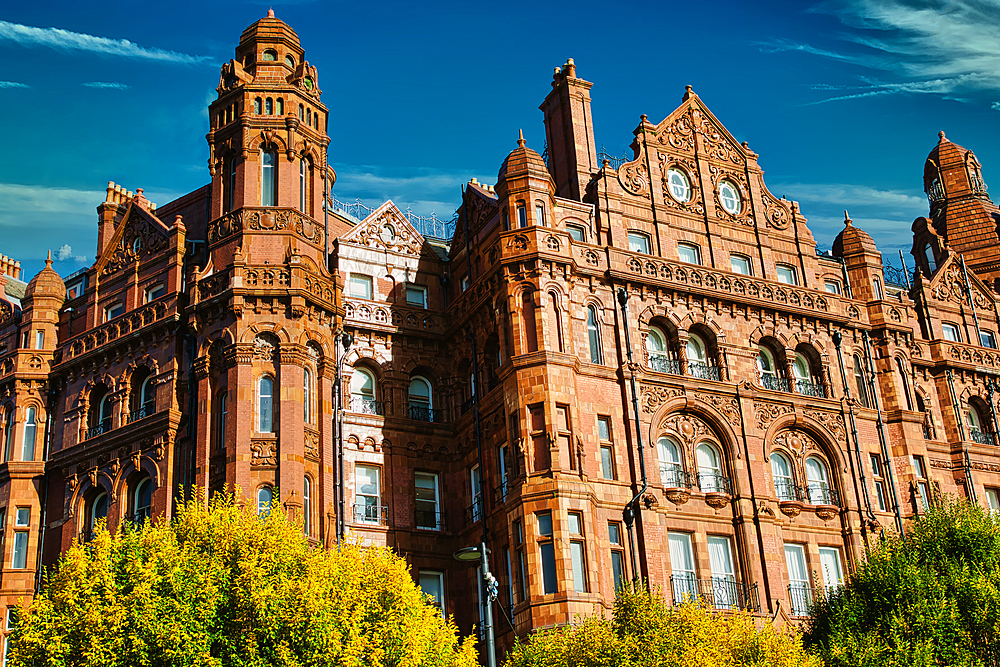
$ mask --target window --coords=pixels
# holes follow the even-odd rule
[[[518,224],[519,228],[524,228],[528,226],[528,222],[526,212],[526,208],[523,203],[519,203],[516,208],[517,212],[517,216]]]
[[[423,286],[408,284],[406,287],[406,300],[407,304],[421,308],[427,308],[427,288]]]
[[[900,380],[900,388],[905,398],[906,406],[907,410],[913,410],[913,406],[908,383],[904,361],[898,357],[895,359],[898,376]]]
[[[691,189],[689,180],[686,174],[681,170],[675,167],[668,168],[667,175],[670,195],[679,202],[684,203],[689,201],[691,196]]]
[[[351,396],[350,405],[345,408],[351,411],[366,414],[379,414],[380,410],[376,402],[376,384],[374,376],[371,372],[363,368],[355,368],[350,381],[350,392]]]
[[[884,512],[889,511],[882,463],[878,454],[870,454],[871,470],[873,478],[879,509]]]
[[[539,546],[542,571],[542,580],[543,594],[552,594],[558,591],[554,545],[552,519],[551,512],[541,512],[536,514],[537,527],[539,539]]]
[[[229,163],[228,186],[229,189],[225,200],[228,206],[227,212],[232,210],[235,206],[236,176],[236,169],[237,163],[234,157]]]
[[[545,209],[544,205],[541,203],[536,203],[535,208],[535,212],[536,224],[542,226],[547,226],[546,222]]]
[[[105,308],[105,321],[109,321],[123,314],[124,312],[124,306],[120,303],[110,305]]]
[[[663,437],[658,440],[657,446],[658,448],[661,483],[666,487],[681,488],[688,488],[684,474],[680,456],[680,448],[676,441],[668,437]]]
[[[306,122],[307,126],[311,126],[312,124],[312,113],[311,109],[307,109],[306,112]]]
[[[728,480],[721,474],[720,458],[715,448],[707,443],[701,443],[696,449],[696,461],[698,466],[699,486],[701,490],[707,493],[727,493]]]
[[[719,199],[722,206],[725,211],[733,215],[739,214],[741,209],[741,200],[738,188],[729,181],[722,181],[719,186]]]
[[[736,254],[730,256],[731,268],[732,272],[739,274],[748,276],[752,275],[752,266],[750,258],[742,255],[734,255]]]
[[[466,291],[470,285],[470,279],[468,275],[461,277],[460,286],[462,292]]]
[[[722,536],[709,536],[707,542],[712,578],[712,599],[710,603],[717,609],[736,609],[739,605],[739,598],[734,571],[730,538]]]
[[[517,520],[512,523],[512,532],[516,548],[517,546],[518,578],[519,584],[518,591],[521,601],[525,601],[528,599],[529,587],[528,572],[526,556],[524,548],[524,536],[523,527],[521,521]]]
[[[670,351],[666,335],[659,327],[651,326],[646,339],[646,349],[648,354],[649,364],[650,368],[657,371],[678,374],[680,370],[679,364],[670,358]]]
[[[796,382],[796,392],[808,395],[816,395],[815,388],[809,362],[802,354],[796,352],[792,367],[793,376]]]
[[[993,332],[986,330],[980,330],[979,334],[980,336],[980,342],[981,346],[988,348],[995,349],[997,348],[995,336]]]
[[[694,244],[682,243],[678,243],[678,250],[679,260],[686,263],[700,265],[701,263],[700,247]]]
[[[10,461],[14,444],[13,439],[14,414],[12,406],[8,406],[4,413],[4,420],[3,424],[4,430],[4,461]]]
[[[630,251],[645,254],[650,254],[650,242],[649,237],[644,234],[633,232],[629,232],[627,236]]]
[[[986,497],[988,509],[995,514],[1000,513],[1000,492],[996,489],[986,489]]]
[[[588,310],[587,324],[590,359],[591,363],[599,364],[602,363],[601,341],[599,325],[596,308],[589,305]]]
[[[30,508],[18,507],[15,513],[15,518],[14,527],[28,527],[30,524],[30,516],[31,512]]]
[[[227,413],[228,391],[224,390],[217,394],[215,416],[215,448],[221,450],[226,448],[226,431]]]
[[[779,501],[792,501],[797,500],[797,495],[791,466],[787,458],[781,453],[776,452],[771,454],[770,458],[772,474],[776,495]]]
[[[414,376],[410,382],[408,393],[409,411],[409,415],[411,419],[423,421],[433,421],[433,415],[432,390],[430,382],[425,378],[418,376]]]
[[[163,283],[159,283],[146,289],[145,296],[145,301],[148,302],[152,301],[164,295],[165,293],[165,287]]]
[[[134,489],[132,501],[133,515],[133,519],[134,525],[138,526],[144,521],[150,518],[151,509],[152,484],[150,479],[147,477],[140,480]]]
[[[269,49],[264,51],[262,56],[262,60],[266,62],[271,62],[276,61],[277,57],[276,51],[272,49]]]
[[[613,445],[611,441],[611,430],[610,417],[600,415],[597,419],[600,447],[602,478],[610,480],[616,479],[615,460]]]
[[[914,495],[917,512],[925,511],[930,507],[932,499],[925,461],[923,456],[915,455],[911,455],[911,463],[914,469],[915,483],[914,481],[915,490]]]
[[[312,535],[312,484],[309,476],[304,476],[303,481],[303,525],[304,533],[307,537]]]
[[[779,379],[774,357],[773,352],[762,344],[758,349],[757,363],[758,371],[761,381],[762,386],[769,389],[779,389],[778,384]]]
[[[827,293],[839,295],[841,294],[841,287],[839,282],[830,280],[826,280],[824,283],[824,288]]]
[[[305,119],[305,111],[304,106],[300,104],[298,108],[298,116],[300,121],[304,121]]]
[[[470,468],[470,490],[472,501],[471,507],[469,508],[472,521],[477,522],[482,519],[484,506],[483,504],[481,471],[478,464]]]
[[[44,330],[37,330],[35,340],[35,349],[39,350],[43,349],[44,345]]]
[[[11,569],[25,569],[27,565],[28,537],[30,532],[26,531],[15,531],[14,536]]]
[[[382,523],[381,490],[380,479],[380,468],[376,466],[356,465],[355,472],[356,497],[355,502],[355,519],[357,523],[377,524]]]
[[[276,153],[273,151],[264,151],[262,155],[261,184],[261,206],[276,206],[276,179],[275,175],[276,163]]]
[[[36,407],[30,407],[26,409],[23,433],[22,461],[32,461],[35,457],[35,446],[37,429],[36,412]]]
[[[854,371],[856,387],[858,392],[858,398],[861,404],[866,408],[870,407],[870,404],[868,395],[866,378],[863,365],[859,355],[854,355]]]
[[[586,242],[586,231],[582,226],[571,224],[567,224],[566,229],[572,239],[578,242]]]
[[[668,535],[668,543],[671,565],[671,584],[673,591],[673,600],[676,605],[684,602],[697,600],[698,594],[690,534],[671,532]]]
[[[257,511],[259,516],[267,517],[270,513],[273,501],[273,489],[269,486],[262,486],[257,493]]]
[[[283,98],[277,98],[276,103],[277,115],[284,115],[284,107]]]
[[[929,273],[929,275],[934,273],[937,269],[934,250],[930,244],[925,244],[923,248],[924,255]]]
[[[91,502],[86,516],[87,522],[87,527],[84,533],[84,537],[83,541],[89,541],[93,539],[94,533],[102,520],[107,518],[109,499],[107,494],[101,490]]]
[[[306,175],[307,171],[305,158],[300,160],[299,175],[299,187],[300,185],[299,201],[300,211],[305,212],[306,206],[306,186],[307,180]]]
[[[780,264],[776,266],[776,277],[778,282],[791,285],[797,285],[798,283],[796,269],[792,266]]]
[[[573,579],[574,591],[578,593],[586,593],[588,589],[583,520],[582,513],[570,512],[568,516],[570,539],[570,550]]]
[[[313,399],[313,377],[310,369],[304,369],[303,374],[303,418],[305,424],[313,424],[313,412],[311,408]]]
[[[369,299],[373,299],[373,284],[372,277],[364,274],[356,274],[352,273],[349,278],[350,288],[350,295],[354,297]]]
[[[439,505],[438,474],[434,473],[415,472],[415,495],[416,527],[420,529],[438,530],[442,528],[441,516]]]
[[[265,103],[264,107],[266,115],[273,115],[274,111],[274,104],[272,98],[269,97],[265,99]]]
[[[690,367],[693,364],[704,366],[708,365],[707,347],[703,339],[695,333],[690,333],[685,346],[685,352],[689,367],[689,373],[694,375],[694,369]]]
[[[808,616],[808,609],[811,602],[811,590],[805,560],[804,549],[802,545],[786,544],[784,548],[789,578],[789,592],[791,611],[792,616]]]
[[[418,584],[421,590],[429,599],[428,601],[439,610],[442,615],[445,615],[443,581],[444,577],[443,573],[430,571],[420,570],[418,573]]]
[[[30,331],[24,331],[22,337],[21,348],[28,349],[30,341]]]
[[[872,282],[873,286],[873,295],[875,300],[882,300],[884,297],[881,281],[877,278],[873,278]]]
[[[269,376],[262,376],[258,382],[258,432],[263,433],[273,433],[273,379]]]
[[[843,583],[843,578],[840,561],[839,550],[835,548],[820,547],[819,552],[821,569],[823,576],[824,586],[827,593],[835,592]]]
[[[959,329],[956,325],[948,323],[942,323],[942,337],[946,340],[954,342],[961,342],[961,338]]]
[[[499,498],[499,502],[505,502],[507,498],[509,477],[511,476],[511,461],[510,448],[509,444],[504,444],[497,448],[498,455],[497,462],[497,466],[500,478],[500,484],[498,488]]]
[[[814,505],[836,505],[837,503],[830,486],[828,468],[825,462],[814,456],[807,458],[805,463],[809,502]]]
[[[262,111],[262,101],[260,97],[254,99],[254,114],[261,115]]]
[[[622,589],[627,583],[626,578],[625,553],[622,538],[622,531],[621,524],[617,522],[609,522],[608,526],[609,536],[609,541],[611,548],[611,558],[613,579],[616,592]]]

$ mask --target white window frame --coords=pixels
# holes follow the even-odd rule
[[[428,290],[426,286],[413,284],[407,284],[405,297],[407,305],[427,309],[427,302]],[[411,295],[416,295],[420,297],[417,299],[411,299]]]
[[[739,605],[739,597],[736,582],[732,545],[732,541],[729,536],[711,535],[707,538],[712,584],[712,603],[715,609],[736,609]]]
[[[351,273],[349,276],[349,282],[350,288],[349,293],[351,297],[372,300],[374,297],[374,282],[372,276],[361,273]],[[358,287],[362,288],[360,295],[358,292]]]
[[[682,242],[677,244],[678,255],[679,261],[694,265],[702,265],[702,260],[701,255],[700,246],[696,244],[687,242]]]
[[[825,589],[828,594],[834,592],[843,585],[844,581],[839,549],[828,547],[820,547],[819,550],[820,561],[824,584]]]
[[[787,264],[776,264],[776,280],[780,283],[790,285],[798,285],[798,274],[795,267]]]
[[[745,255],[737,254],[734,253],[730,255],[731,272],[741,275],[752,276],[753,274],[753,266],[751,258]]]
[[[436,607],[443,616],[447,613],[445,612],[444,587],[444,573],[439,571],[423,570],[418,570],[418,586],[424,594],[426,596],[431,598],[430,604]],[[424,587],[424,582],[425,578],[429,582],[433,580],[437,588],[437,594],[429,593]]]
[[[434,506],[432,523],[430,526],[425,522],[422,526],[419,521],[415,520],[415,527],[419,530],[442,530],[442,523],[440,501],[440,478],[438,473],[421,471],[415,471],[414,476],[415,491],[414,504],[415,509],[419,509],[418,503],[428,504],[429,499],[419,499],[416,495],[418,489],[432,489]],[[421,478],[428,479],[433,482],[431,487],[425,486],[422,487],[417,485],[417,480]]]
[[[667,169],[668,190],[672,198],[681,203],[685,203],[690,201],[692,192],[690,180],[685,171],[675,166]]]
[[[671,580],[674,605],[689,601],[696,601],[698,597],[697,580],[692,545],[691,534],[679,532],[668,532],[668,546],[671,568]]]
[[[742,209],[742,197],[738,187],[729,181],[724,180],[719,184],[718,195],[719,201],[723,209],[728,213],[732,215],[738,215]]]
[[[842,294],[840,282],[836,281],[830,280],[824,280],[824,288],[827,293],[838,295]]]
[[[794,495],[794,476],[792,466],[787,456],[781,452],[776,451],[771,453],[770,460],[772,473],[772,477],[776,495],[779,501],[793,501],[796,499]],[[780,465],[784,465],[785,470],[780,469]],[[779,481],[783,483],[779,485]]]
[[[568,523],[570,538],[570,558],[574,593],[587,593],[589,589],[588,585],[586,547],[584,531],[584,519],[582,513],[574,512],[568,512]]]
[[[354,515],[356,523],[377,525],[381,522],[382,516],[382,467],[375,465],[355,464],[355,510]],[[361,483],[362,477],[358,475],[359,470],[374,471],[375,493],[362,493]],[[359,514],[357,507],[363,498],[364,512]],[[376,499],[374,505],[367,501],[372,498]],[[374,516],[367,508],[374,507]],[[363,478],[369,481],[373,479],[370,475]]]
[[[274,377],[268,374],[264,374],[258,378],[256,385],[257,411],[257,433],[275,433],[274,427],[275,387],[276,385]],[[263,402],[264,397],[263,390],[263,384],[264,380],[270,381],[270,394],[267,396],[270,400],[270,406],[268,418],[269,424],[264,423],[265,412]]]
[[[116,318],[124,314],[125,311],[123,303],[117,302],[118,303],[111,304],[105,307],[104,312],[104,321],[106,322]]]
[[[627,234],[629,250],[632,252],[649,255],[651,247],[651,241],[649,236],[645,233],[634,231],[629,231]]]
[[[942,339],[953,342],[962,342],[960,330],[958,326],[954,324],[946,322],[942,322]]]
[[[574,224],[566,224],[566,228],[567,232],[574,241],[587,243],[587,230],[582,226]]]
[[[312,482],[308,475],[304,475],[303,480],[303,527],[304,533],[307,537],[311,537],[312,533]]]
[[[790,613],[795,616],[807,616],[812,594],[805,554],[804,545],[785,543],[784,548],[790,591]],[[796,589],[801,591],[801,595],[797,596],[791,592]],[[800,606],[803,601],[806,606]]]
[[[36,330],[35,343],[35,349],[40,350],[44,348],[44,341],[45,337],[44,330]]]
[[[272,487],[268,485],[265,485],[258,488],[256,495],[257,507],[257,512],[259,516],[269,516],[270,510],[274,497],[274,492]]]
[[[166,289],[164,283],[160,282],[145,289],[144,296],[145,302],[150,302],[162,296],[166,293]]]

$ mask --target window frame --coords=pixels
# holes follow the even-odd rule
[[[567,232],[572,240],[586,244],[588,236],[586,228],[580,225],[568,223],[565,226]]]
[[[691,180],[685,171],[674,164],[667,169],[668,194],[679,203],[687,203],[691,200],[692,194]],[[679,176],[680,182],[675,182],[674,176]],[[680,188],[680,192],[674,188]]]
[[[649,235],[639,231],[631,230],[627,232],[627,238],[629,251],[646,255],[651,255],[651,239]]]
[[[360,298],[370,300],[374,300],[374,280],[372,276],[367,274],[356,272],[350,272],[348,281],[350,286],[349,295],[353,298]],[[361,285],[364,289],[362,294],[356,293],[356,288]]]
[[[359,524],[366,525],[380,525],[384,519],[382,510],[383,492],[382,467],[374,464],[356,463],[354,467],[355,495],[355,502],[354,521]],[[375,493],[361,493],[360,478],[358,474],[359,470],[374,471]],[[359,516],[358,507],[360,498],[364,498],[364,511],[363,516]],[[369,508],[375,507],[375,516],[372,517]],[[367,501],[371,498],[376,499],[373,505]],[[366,476],[366,480],[370,482],[374,478]]]
[[[837,295],[841,295],[842,291],[841,284],[837,281],[828,279],[824,279],[824,288],[827,293]]]
[[[603,357],[602,340],[600,322],[596,306],[591,304],[587,306],[588,314],[586,324],[587,328],[590,363],[597,364],[603,364]]]
[[[730,268],[733,273],[750,277],[753,277],[753,263],[751,258],[746,255],[735,253],[730,253]],[[737,270],[735,263],[737,260],[742,262],[744,270]]]
[[[277,206],[277,162],[278,164],[277,153],[274,149],[261,149],[260,193],[260,205],[263,207],[270,207]]]
[[[417,530],[424,530],[441,531],[443,527],[441,508],[440,487],[440,475],[436,472],[422,471],[418,470],[414,472],[414,500],[415,518],[414,525]],[[434,493],[433,504],[433,525],[428,525],[428,522],[421,523],[421,512],[423,511],[426,517],[426,511],[419,508],[420,503],[427,504],[431,502],[429,499],[420,499],[418,496],[418,490],[422,488],[425,489],[432,488]],[[417,481],[421,476],[434,482],[432,487],[422,486],[418,486]]]
[[[266,434],[271,434],[275,433],[274,405],[275,401],[274,388],[276,384],[272,375],[265,373],[260,376],[257,381],[257,425],[257,433]],[[265,381],[269,382],[268,395],[263,394]],[[266,411],[264,401],[265,397],[269,401]]]
[[[961,330],[959,326],[953,323],[947,322],[942,322],[942,339],[951,342],[956,342],[961,343],[962,342]]]
[[[424,309],[428,308],[428,289],[426,286],[417,284],[407,283],[405,287],[405,299],[407,305]],[[419,301],[411,300],[411,293],[419,294],[420,298]]]
[[[702,265],[701,247],[697,244],[689,242],[677,242],[678,260],[683,263],[700,266]],[[688,258],[685,258],[685,254],[688,254]]]
[[[166,293],[166,288],[164,282],[159,282],[146,288],[144,292],[144,297],[146,304],[165,295]]]
[[[741,214],[743,207],[743,199],[740,190],[735,184],[728,180],[723,180],[719,183],[718,190],[718,196],[719,202],[725,212],[735,216]],[[726,203],[728,198],[733,201],[732,207]],[[727,196],[725,189],[731,190],[731,196]]]
[[[417,575],[417,584],[423,594],[427,597],[433,598],[431,603],[438,609],[442,616],[446,616],[445,605],[444,580],[444,573],[439,571],[419,569]],[[437,583],[438,591],[436,596],[426,592],[421,582],[425,577],[429,578],[434,578]]]
[[[775,265],[776,277],[776,281],[779,283],[794,286],[799,286],[798,272],[795,266],[783,263],[779,263]]]
[[[258,516],[269,517],[271,509],[274,500],[274,491],[272,485],[264,484],[257,489],[255,496],[256,497],[257,511]]]

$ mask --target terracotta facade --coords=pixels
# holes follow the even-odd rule
[[[556,70],[543,110],[547,143],[545,159],[521,140],[500,166],[495,186],[470,181],[447,238],[427,237],[392,201],[359,218],[322,203],[337,174],[328,166],[326,117],[317,75],[291,28],[270,14],[245,30],[209,109],[209,185],[161,207],[112,183],[98,209],[98,261],[64,281],[48,265],[17,298],[0,299],[0,513],[3,527],[0,605],[10,607],[34,592],[39,572],[104,518],[112,531],[149,516],[169,518],[185,488],[236,489],[252,504],[276,500],[299,518],[311,539],[332,549],[341,538],[393,546],[467,633],[482,615],[476,567],[453,560],[452,553],[486,538],[499,593],[493,616],[501,648],[519,634],[611,608],[616,584],[641,575],[676,599],[698,593],[719,608],[800,617],[810,597],[838,583],[881,530],[896,530],[940,494],[958,494],[995,507],[1000,480],[994,381],[1000,368],[996,215],[975,156],[941,135],[925,166],[930,215],[913,222],[915,276],[889,274],[871,237],[847,219],[831,253],[821,254],[797,204],[769,193],[752,149],[737,142],[690,87],[665,119],[636,126],[628,162],[596,155],[589,92],[571,60]]]

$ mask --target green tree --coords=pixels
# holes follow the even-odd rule
[[[440,616],[413,582],[405,562],[390,550],[349,545],[338,551],[310,547],[300,528],[275,506],[266,518],[220,494],[207,505],[202,497],[183,504],[172,522],[147,522],[141,529],[114,536],[101,529],[91,543],[72,546],[49,576],[42,592],[24,613],[10,648],[10,664],[16,667],[214,666],[257,667],[336,665],[347,667],[471,667],[477,664],[472,639],[459,640],[455,626]]]
[[[806,653],[798,637],[793,632],[777,630],[769,621],[756,619],[746,613],[719,614],[693,603],[669,606],[658,593],[641,590],[622,590],[615,602],[612,618],[589,617],[576,624],[534,634],[527,642],[517,644],[508,655],[506,667],[820,667],[820,661]]]
[[[804,639],[831,666],[948,666],[963,667],[1000,665],[1000,522],[995,515],[967,501],[947,500],[934,506],[913,522],[905,538],[890,536],[868,552],[867,557],[845,586],[825,600],[819,600],[813,609]]]

